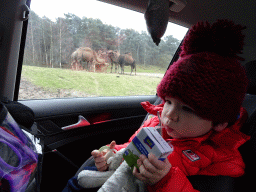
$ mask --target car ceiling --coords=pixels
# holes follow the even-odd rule
[[[247,29],[245,30],[246,40],[246,46],[256,46],[256,30],[256,0],[244,0],[246,1],[238,0],[186,0],[187,3],[184,9],[177,13],[170,11],[170,21],[177,24],[187,27],[189,27],[194,24],[198,21],[206,21],[213,22],[219,19],[228,19],[233,20],[237,24],[241,24],[247,26]],[[148,4],[149,0],[98,0],[100,1],[116,5],[143,13],[145,12]]]

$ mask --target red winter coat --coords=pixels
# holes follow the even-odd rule
[[[167,157],[172,166],[168,174],[157,183],[152,186],[148,186],[148,191],[160,192],[172,191],[172,192],[195,191],[186,176],[197,175],[205,175],[214,176],[221,175],[225,176],[238,177],[243,175],[245,166],[241,155],[238,150],[238,148],[247,141],[250,137],[239,131],[242,125],[247,120],[247,113],[245,109],[241,107],[239,119],[235,122],[236,123],[220,132],[212,131],[202,136],[196,138],[178,139],[173,139],[169,137],[164,129],[162,131],[162,136],[166,141],[170,141],[174,147],[174,152]],[[159,124],[159,120],[157,116],[157,111],[162,112],[163,104],[156,106],[152,105],[148,102],[143,102],[142,105],[147,111],[155,116],[147,120],[139,130],[130,138],[128,142],[122,145],[117,145],[115,149],[119,150],[127,146],[143,127],[154,127]]]

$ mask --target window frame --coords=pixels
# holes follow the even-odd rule
[[[17,68],[16,78],[14,91],[13,100],[16,101],[22,101],[20,100],[19,99],[19,95],[20,85],[22,73],[23,62],[25,50],[27,33],[28,26],[29,20],[25,20],[27,21],[23,21],[22,31],[21,35],[21,39],[19,52],[19,56]],[[165,72],[165,74],[171,64],[177,60],[178,60],[179,56],[180,48],[182,44],[183,40],[182,39],[171,60],[168,65]],[[26,3],[26,4],[30,9],[31,0],[27,0]],[[46,98],[49,99],[60,99],[58,98]],[[45,98],[38,98],[40,100]],[[35,100],[33,99],[26,99],[29,100]],[[105,97],[109,97],[107,96],[102,96]],[[135,95],[133,96],[137,96],[139,95]],[[123,97],[125,97],[126,96],[121,96]],[[157,93],[154,94],[157,95]],[[116,96],[119,97],[121,97],[120,96]],[[112,97],[114,96],[109,96]],[[72,99],[71,97],[70,99]]]

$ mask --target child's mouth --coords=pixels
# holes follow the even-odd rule
[[[165,126],[166,131],[169,132],[169,133],[174,131],[175,130],[169,127]]]
[[[172,132],[175,130],[171,128],[167,125],[162,125],[162,128],[165,128],[167,132],[171,133]]]
[[[162,119],[161,119],[159,111],[157,113],[160,123],[160,128],[165,128],[167,132],[171,133],[172,132],[175,130],[171,128],[167,125],[163,124]]]

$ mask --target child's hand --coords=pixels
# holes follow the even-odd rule
[[[138,169],[135,167],[134,166],[133,175],[135,176],[140,180],[145,182],[150,185],[152,185],[156,183],[162,179],[170,170],[172,166],[168,160],[167,158],[163,161],[158,160],[154,154],[150,153],[147,159],[145,155],[141,155],[137,162],[137,163],[139,167],[139,172]]]
[[[94,158],[95,163],[96,167],[98,170],[99,171],[106,171],[108,168],[108,164],[106,163],[106,159],[105,155],[108,151],[109,150],[104,150],[100,152],[99,150],[93,150],[91,153],[91,154]],[[111,148],[109,149],[114,149],[116,144],[116,142],[114,141],[112,141],[109,146]]]

